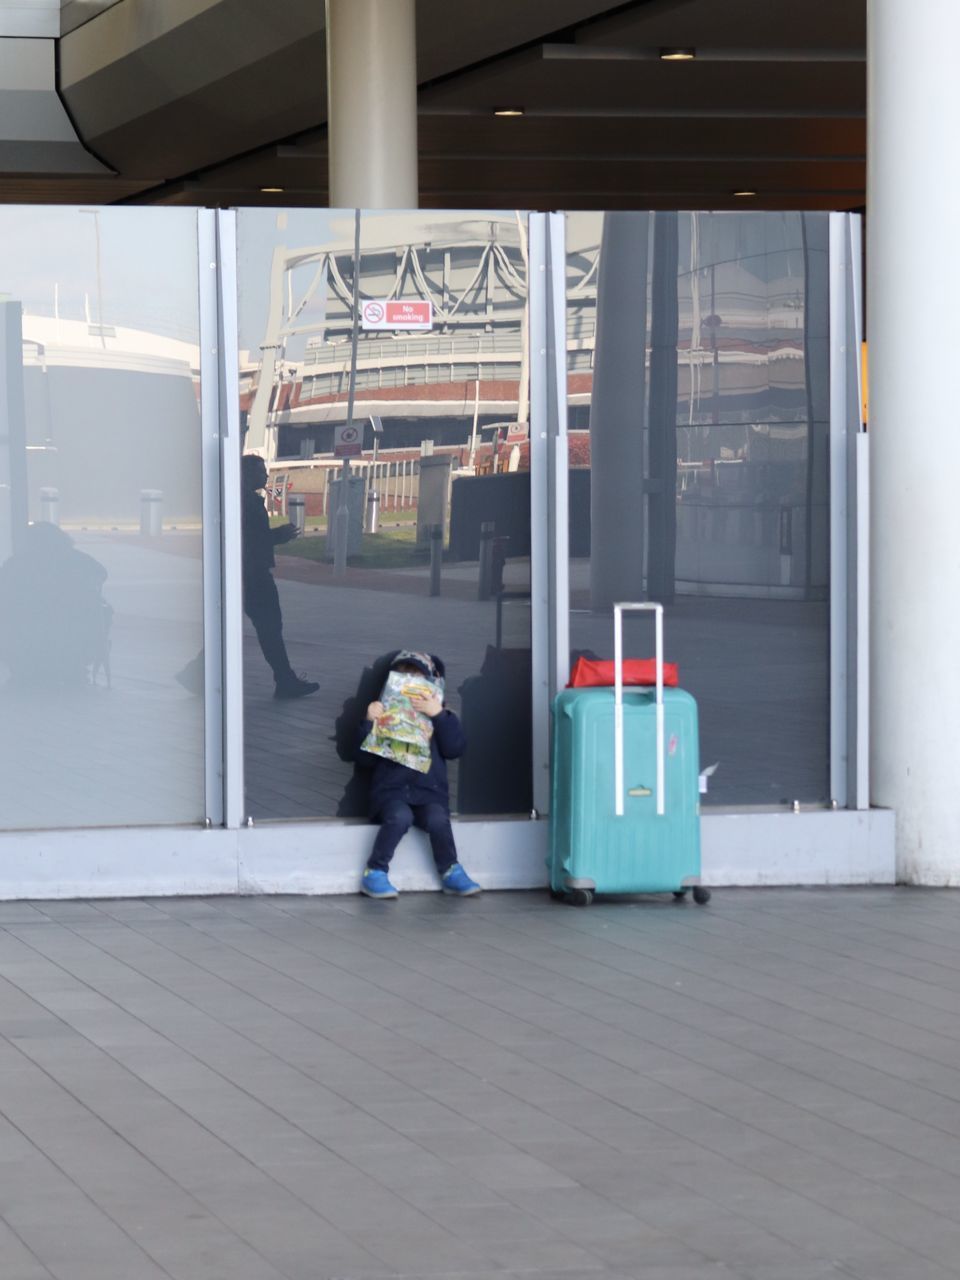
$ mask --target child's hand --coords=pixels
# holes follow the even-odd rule
[[[422,694],[411,694],[410,701],[414,710],[431,718],[439,715],[442,710],[442,701],[434,695]]]
[[[367,718],[375,723],[384,713],[385,709],[383,703],[379,701],[375,701],[370,703],[367,709]]]

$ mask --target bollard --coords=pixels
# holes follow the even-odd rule
[[[492,593],[493,544],[495,526],[493,522],[482,522],[480,528],[478,595],[478,600],[486,600],[490,598]]]
[[[40,521],[59,526],[59,490],[51,487],[40,487],[39,494]]]
[[[790,585],[792,577],[793,545],[793,508],[785,504],[780,505],[779,517],[780,585]]]
[[[509,537],[501,535],[491,539],[490,567],[490,589],[492,595],[499,595],[503,590],[503,576],[507,557],[506,553],[509,541]]]
[[[287,501],[289,522],[296,526],[299,534],[303,535],[305,528],[306,513],[305,511],[306,499],[304,494],[289,494]]]
[[[437,596],[441,595],[441,575],[443,551],[443,526],[439,524],[430,525],[429,535],[430,545],[430,596]]]
[[[141,506],[140,511],[140,535],[155,537],[162,533],[162,509],[163,495],[162,491],[150,489],[140,491]]]
[[[368,533],[374,534],[378,533],[380,496],[378,490],[370,489],[367,499],[367,522],[366,529]]]

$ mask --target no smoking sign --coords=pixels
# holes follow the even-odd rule
[[[362,428],[354,423],[338,425],[335,429],[334,438],[334,447],[333,452],[335,457],[348,457],[359,456],[362,452]]]
[[[433,311],[432,302],[428,300],[368,300],[361,307],[361,325],[364,330],[430,330],[433,325]]]

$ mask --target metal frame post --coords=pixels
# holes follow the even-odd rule
[[[862,810],[870,807],[869,742],[870,712],[870,640],[869,617],[870,579],[870,541],[869,438],[863,418],[863,392],[861,354],[863,341],[862,224],[859,215],[846,216],[848,255],[847,285],[848,373],[847,416],[848,424],[848,583],[854,587],[848,595],[848,681],[848,806]]]
[[[528,323],[526,327],[530,351],[529,365],[530,387],[530,469],[531,549],[530,572],[531,620],[531,664],[533,804],[538,815],[548,813],[550,800],[550,740],[551,676],[549,656],[554,629],[551,613],[550,558],[550,525],[553,494],[550,490],[549,437],[547,402],[548,367],[547,262],[547,214],[529,214],[528,229]]]
[[[208,825],[219,826],[224,822],[223,654],[224,626],[221,548],[223,543],[221,442],[222,438],[219,305],[220,279],[216,214],[210,210],[197,210],[198,269],[199,273],[202,569],[203,618],[205,811]]]
[[[829,645],[830,797],[839,807],[846,808],[848,799],[848,674],[847,651],[848,621],[848,390],[847,309],[848,245],[846,215],[832,212],[829,216],[829,301],[830,337],[829,458],[830,592]],[[815,425],[809,422],[808,431],[812,434]]]
[[[240,428],[238,355],[239,351],[236,236],[237,214],[229,210],[217,212],[217,218],[219,390],[220,454],[221,583],[222,651],[216,656],[222,663],[222,707],[223,821],[228,829],[242,826],[245,816],[243,670],[242,532],[240,462],[242,445]]]
[[[862,339],[861,226],[858,216],[836,212],[830,215],[830,754],[831,797],[839,807],[869,808],[869,470],[868,441],[862,421],[861,348]]]
[[[566,320],[566,215],[562,213],[548,214],[545,306],[547,314],[547,354],[548,372],[546,388],[548,482],[550,498],[548,522],[548,545],[552,627],[549,678],[551,700],[566,685],[570,668],[569,620],[570,606],[569,579],[569,479]]]

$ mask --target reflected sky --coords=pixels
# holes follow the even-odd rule
[[[122,209],[103,207],[87,214],[74,207],[7,207],[2,212],[3,248],[0,257],[0,294],[22,301],[26,313],[52,317],[58,308],[62,319],[84,320],[87,303],[92,321],[97,321],[97,228],[99,223],[103,323],[196,340],[197,276],[183,270],[183,261],[196,258],[196,211],[191,209]]]

